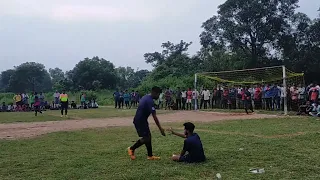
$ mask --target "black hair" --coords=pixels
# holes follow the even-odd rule
[[[195,125],[193,123],[189,122],[185,123],[183,125],[187,131],[188,130],[190,133],[194,133],[193,132],[195,128]]]
[[[162,91],[159,87],[155,86],[152,88],[152,92],[159,93],[159,94],[163,92]]]

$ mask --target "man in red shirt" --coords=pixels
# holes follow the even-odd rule
[[[222,108],[223,108],[227,109],[228,107],[229,94],[229,90],[228,87],[225,87],[223,91],[222,104]]]
[[[317,85],[313,85],[311,89],[309,91],[309,95],[311,103],[317,103],[318,98],[319,94],[319,89],[315,86]]]
[[[255,88],[254,95],[254,104],[256,109],[262,109],[262,90],[259,85]]]
[[[186,109],[188,110],[190,106],[190,110],[191,110],[192,96],[192,91],[190,87],[187,92],[187,102],[186,100],[187,108]]]

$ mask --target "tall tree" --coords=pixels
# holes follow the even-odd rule
[[[10,80],[13,75],[14,75],[15,71],[14,69],[8,69],[10,70],[3,71],[1,74],[1,78],[0,78],[3,90],[6,91],[8,91]]]
[[[71,71],[67,73],[68,78],[70,78],[75,86],[77,86],[76,90],[77,89],[82,89],[91,90],[95,88],[97,88],[98,82],[100,83],[99,87],[106,89],[115,88],[117,79],[115,70],[114,65],[110,62],[102,58],[96,57],[91,58],[93,59],[86,58],[78,63]]]
[[[257,0],[227,0],[225,3],[219,6],[218,14],[203,23],[202,27],[204,30],[200,36],[200,40],[203,47],[211,49],[213,48],[226,47],[226,49],[235,53],[240,52],[248,58],[245,67],[251,68],[268,65],[269,61],[274,59],[275,53],[271,53],[275,48],[279,36],[285,31],[288,24],[288,18],[293,15],[297,6],[298,0],[263,0],[265,1]]]
[[[63,71],[59,68],[53,68],[55,69],[50,68],[49,71],[50,75],[52,79],[52,83],[55,84],[59,82],[60,82],[60,81],[65,79],[65,75]]]
[[[48,91],[52,90],[52,84],[50,76],[44,65],[42,64],[37,63],[33,62],[26,62],[16,67],[13,74],[11,76],[8,87],[8,91],[15,92],[39,91]]]
[[[188,43],[181,40],[179,44],[175,44],[169,41],[162,44],[163,51],[160,54],[159,52],[149,53],[144,54],[145,59],[146,63],[152,64],[152,66],[156,68],[153,71],[152,75],[155,80],[158,80],[165,77],[170,75],[173,76],[180,76],[191,73],[191,70],[194,70],[194,67],[191,67],[191,63],[189,55],[187,52],[188,48],[192,43],[190,42]]]

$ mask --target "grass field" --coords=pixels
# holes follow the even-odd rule
[[[147,161],[145,146],[137,150],[137,160],[132,161],[127,157],[126,149],[138,138],[133,127],[120,127],[104,129],[94,129],[71,132],[61,132],[48,134],[34,139],[22,140],[0,141],[0,179],[178,179],[213,179],[216,173],[220,173],[223,179],[320,179],[319,151],[320,135],[319,131],[320,121],[310,118],[290,118],[284,119],[248,120],[209,123],[196,123],[196,130],[202,139],[206,155],[208,159],[206,163],[189,165],[170,161],[169,157],[174,153],[180,152],[184,140],[169,134],[163,138],[154,126],[153,129],[153,139],[154,153],[162,157],[161,161]],[[265,174],[249,174],[249,168],[265,168]],[[182,131],[181,125],[176,123],[162,125],[166,127],[172,127]]]
[[[90,119],[103,118],[120,117],[133,116],[135,113],[136,109],[117,109],[110,107],[100,107],[102,108],[94,109],[75,109],[77,110],[70,109],[68,112],[68,116],[66,119],[65,117],[61,118],[60,115],[61,115],[59,110],[52,110],[44,111],[44,114],[39,114],[36,118],[33,112],[16,112],[4,113],[0,113],[0,123],[26,122],[31,122],[52,121],[57,121],[69,119]],[[158,113],[168,113],[168,111],[164,111],[160,110],[162,111],[158,111]]]

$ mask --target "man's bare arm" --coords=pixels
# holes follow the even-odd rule
[[[178,133],[173,131],[171,127],[170,129],[167,130],[169,131],[173,134],[182,138],[186,138],[186,135],[182,134],[183,133]]]
[[[164,130],[161,126],[158,118],[157,117],[155,110],[152,114],[154,120],[162,135],[165,136],[165,134]]]

